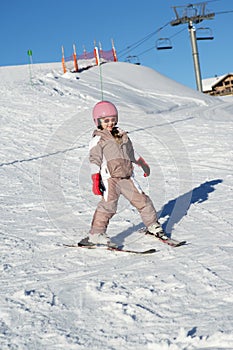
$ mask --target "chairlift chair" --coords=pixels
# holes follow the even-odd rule
[[[159,50],[163,50],[172,49],[172,44],[170,39],[168,38],[159,38],[156,42],[156,49]]]
[[[132,55],[134,56],[129,55],[131,56],[127,56],[125,60],[125,62],[131,63],[133,64],[140,65],[140,62],[138,56]]]
[[[213,40],[214,38],[212,32],[212,30],[208,27],[201,27],[196,30],[196,39],[199,40]]]

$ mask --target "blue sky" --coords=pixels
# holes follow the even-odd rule
[[[131,49],[133,44],[145,38],[150,34],[156,32],[174,18],[173,6],[189,5],[190,1],[180,0],[148,0],[142,1],[136,0],[92,1],[68,0],[64,1],[56,0],[1,0],[0,13],[0,41],[1,45],[0,66],[28,64],[27,49],[33,50],[33,63],[54,62],[61,61],[61,45],[64,45],[66,57],[72,54],[72,44],[76,44],[78,54],[82,54],[83,44],[88,52],[93,50],[94,41],[101,42],[104,50],[109,50],[111,46],[111,38],[113,38],[120,62],[125,60],[127,56],[136,56],[142,65],[148,66],[169,77],[183,84],[196,89],[191,47],[187,25],[185,24],[173,27],[169,24],[163,29],[135,49]],[[232,58],[233,54],[232,36],[233,30],[233,13],[223,14],[217,14],[220,12],[233,10],[233,1],[227,0],[208,1],[207,9],[216,13],[214,20],[206,20],[195,27],[210,27],[215,40],[207,41],[198,41],[199,56],[202,78],[206,78],[233,72]],[[172,50],[157,51],[155,47],[156,41],[162,37],[170,38],[173,48]],[[199,1],[193,1],[193,5]]]

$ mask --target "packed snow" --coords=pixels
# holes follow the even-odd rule
[[[147,67],[118,62],[105,64],[80,72],[63,74],[60,63],[42,64],[0,68],[1,103],[0,107],[1,127],[0,173],[1,177],[1,235],[0,349],[25,350],[59,349],[154,350],[233,349],[233,251],[232,232],[233,224],[232,201],[233,179],[232,135],[233,127],[233,101],[204,95],[175,82]],[[98,198],[92,194],[88,151],[88,146],[94,127],[91,114],[93,106],[103,98],[113,102],[119,110],[119,126],[128,131],[138,154],[142,155],[151,167],[151,176],[144,179],[142,169],[135,168],[136,177],[145,191],[152,199],[164,228],[170,237],[187,241],[187,245],[177,248],[172,248],[140,232],[143,226],[139,215],[124,198],[120,199],[117,215],[111,221],[108,232],[114,240],[125,247],[139,250],[157,248],[157,253],[149,255],[136,255],[99,249],[65,248],[64,244],[75,243],[87,235]]]

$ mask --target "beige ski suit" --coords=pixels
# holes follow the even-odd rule
[[[146,227],[147,227],[153,224],[157,221],[157,213],[150,198],[143,192],[134,177],[133,168],[133,163],[137,163],[134,153],[133,145],[126,132],[117,128],[118,133],[115,138],[108,130],[95,130],[89,146],[89,158],[91,166],[91,174],[100,173],[105,189],[104,194],[98,205],[93,217],[90,233],[93,234],[106,232],[109,221],[117,211],[117,206],[119,198],[121,194],[137,209],[141,216],[142,220]]]

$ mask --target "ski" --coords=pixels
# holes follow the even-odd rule
[[[158,252],[158,250],[154,249],[154,248],[146,250],[141,250],[141,251],[130,249],[125,249],[120,247],[112,248],[107,246],[101,245],[91,245],[91,246],[75,244],[63,244],[63,246],[70,248],[77,248],[96,249],[104,249],[117,252],[122,252],[127,253],[144,255],[148,254],[152,254],[156,252]]]
[[[139,251],[130,249],[126,249],[122,248],[118,247],[120,248],[108,248],[108,250],[116,251],[118,252],[122,252],[136,254],[146,255],[147,254],[152,254],[156,252],[157,252],[159,251],[153,248],[146,250]]]
[[[153,234],[152,234],[148,231],[146,231],[145,234],[148,235],[153,236],[153,237],[161,242],[162,242],[168,245],[173,247],[177,247],[182,246],[186,244],[186,241],[179,241],[175,239],[167,237],[168,236],[164,236],[166,237],[165,239],[161,237],[158,237]]]

